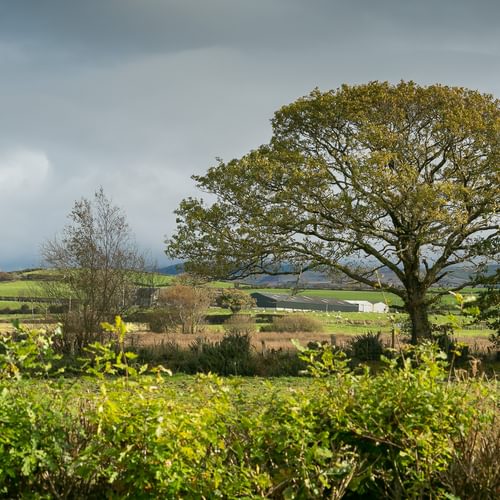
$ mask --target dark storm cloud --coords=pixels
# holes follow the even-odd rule
[[[160,1],[150,0],[90,0],[75,2],[65,0],[27,1],[5,2],[0,22],[0,28],[6,40],[18,40],[21,35],[25,44],[36,50],[38,44],[50,46],[58,52],[73,51],[84,53],[99,59],[111,56],[131,56],[143,53],[190,50],[215,46],[228,45],[249,48],[253,50],[257,47],[296,46],[306,42],[311,43],[321,35],[322,29],[317,30],[319,23],[326,29],[329,23],[324,18],[325,11],[315,9],[321,7],[328,12],[334,7],[341,14],[341,7],[333,2],[305,2],[290,0],[271,1],[267,0],[213,0],[209,1],[191,0]]]
[[[163,235],[174,228],[172,211],[183,197],[196,193],[189,175],[205,171],[218,155],[226,159],[239,156],[269,139],[272,111],[315,88],[334,88],[344,82],[357,83],[375,79],[395,81],[413,79],[422,84],[437,82],[467,86],[500,95],[500,41],[498,25],[500,3],[495,0],[466,1],[462,0],[357,0],[343,1],[311,0],[0,0],[0,212],[9,213],[8,224],[3,221],[0,245],[0,267],[37,264],[38,243],[61,228],[74,199],[91,195],[100,184],[126,212],[140,242],[161,257]]]
[[[400,43],[415,41],[428,42],[449,37],[457,41],[487,41],[490,35],[498,36],[499,3],[495,0],[483,0],[472,2],[468,0],[352,0],[348,1],[320,0],[93,0],[78,1],[57,0],[3,0],[0,15],[0,30],[4,40],[17,42],[22,39],[22,44],[34,50],[49,47],[57,52],[82,52],[95,59],[112,56],[129,56],[142,53],[189,50],[214,46],[234,46],[254,50],[261,48],[295,49],[299,47],[313,46],[322,41],[348,45],[370,42],[369,37],[382,42],[392,36],[401,37]]]

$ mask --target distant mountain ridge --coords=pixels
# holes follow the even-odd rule
[[[301,274],[299,282],[296,277],[291,275],[271,276],[262,274],[240,280],[237,281],[247,284],[268,287],[307,288],[329,288],[334,287],[351,288],[368,288],[346,277],[338,276],[332,278],[326,273],[315,271],[307,271]],[[457,265],[453,267],[450,275],[439,284],[449,287],[458,286],[469,280],[470,272],[466,267]],[[175,276],[184,272],[184,263],[178,263],[158,269],[161,274]],[[381,268],[380,273],[386,281],[397,284],[398,280],[392,271],[387,268]],[[495,274],[500,265],[496,264],[487,265],[486,275],[491,275]],[[284,270],[289,266],[284,265]]]
[[[179,264],[175,264],[160,268],[158,271],[160,274],[173,276],[184,273],[184,263],[177,263]]]

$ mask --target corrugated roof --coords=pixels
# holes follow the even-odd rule
[[[251,294],[253,296],[257,294],[283,303],[284,302],[292,304],[295,303],[305,303],[327,305],[352,305],[348,302],[343,300],[326,298],[318,297],[314,297],[303,295],[295,295],[275,294],[263,292],[255,292]]]

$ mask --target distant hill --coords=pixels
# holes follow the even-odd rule
[[[157,271],[161,274],[166,275],[171,275],[176,276],[174,275],[182,274],[184,271],[184,264],[182,263],[178,263],[180,264],[175,264],[161,268]]]
[[[307,271],[302,274],[298,284],[296,277],[289,275],[276,276],[258,275],[241,281],[252,285],[274,287],[292,287],[297,286],[301,288],[344,288],[363,289],[367,287],[344,276],[329,277],[326,273]],[[440,286],[449,287],[459,286],[470,279],[471,272],[467,267],[458,265],[451,268],[450,274],[440,282]],[[384,281],[397,285],[401,284],[392,271],[387,268],[383,268],[379,271]],[[489,276],[494,275],[500,266],[497,264],[492,264],[487,267],[485,274]]]
[[[269,276],[264,274],[246,278],[239,281],[245,284],[266,287],[280,287],[291,288],[295,287],[304,288],[345,288],[362,289],[366,287],[343,276],[335,276],[334,278],[325,273],[314,271],[305,271],[300,277],[299,283],[297,277],[293,275]],[[456,266],[453,267],[449,276],[440,283],[442,286],[449,287],[458,286],[468,280],[470,275],[470,270],[463,266]],[[180,263],[160,268],[159,273],[166,275],[177,275],[184,272],[184,264]],[[380,273],[384,280],[395,284],[399,283],[393,272],[387,268],[381,268]],[[493,275],[500,266],[497,264],[492,264],[487,267],[486,275]],[[282,270],[286,270],[290,267],[285,264]]]

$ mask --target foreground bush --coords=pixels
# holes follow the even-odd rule
[[[449,382],[445,357],[432,346],[423,346],[397,360],[385,360],[386,367],[373,375],[367,371],[357,375],[348,370],[347,360],[327,347],[301,353],[309,362],[310,377],[286,387],[255,381],[256,389],[242,388],[241,379],[224,379],[204,374],[180,390],[157,376],[141,376],[125,367],[125,353],[101,355],[101,363],[90,367],[101,378],[77,381],[26,379],[20,377],[0,382],[0,494],[5,498],[339,498],[454,498],[447,493],[467,498],[497,498],[499,479],[494,458],[498,456],[498,421],[495,384],[482,381]],[[123,325],[117,322],[115,328],[123,340]],[[124,369],[129,376],[115,378]]]

